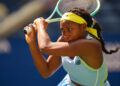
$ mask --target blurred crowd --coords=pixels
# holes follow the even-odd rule
[[[0,33],[0,37],[7,37],[14,33],[19,29],[23,28],[23,26],[24,26],[35,18],[35,17],[40,16],[49,8],[51,4],[54,5],[54,2],[57,0],[9,0],[11,1],[7,0],[2,0],[4,1],[0,1],[0,27],[1,27],[0,31],[1,29]]]
[[[37,17],[41,16],[47,11],[51,9],[48,7],[53,7],[56,1],[57,0],[1,0],[0,3],[0,53],[6,52],[10,52],[10,45],[8,40],[7,39],[7,38],[12,36],[16,33],[21,32],[23,31],[23,27],[27,24],[31,22]]]
[[[53,9],[57,0],[1,0],[0,3],[0,37],[8,37],[15,33],[17,31],[24,27],[27,24],[35,19],[36,17],[43,16],[44,13],[49,10]],[[120,9],[119,0],[101,0],[101,8],[98,14],[95,16],[100,23],[103,27],[104,31],[110,34],[119,34],[118,31],[120,31],[118,27],[119,27],[120,21],[119,22]]]

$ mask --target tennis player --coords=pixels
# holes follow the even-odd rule
[[[98,23],[91,17],[89,12],[87,10],[79,8],[73,8],[65,13],[62,17],[60,22],[60,26],[62,33],[62,34],[57,41],[58,42],[52,42],[46,30],[48,25],[44,18],[37,18],[34,22],[37,28],[37,31],[35,31],[31,24],[29,25],[24,28],[30,27],[32,28],[32,32],[25,36],[31,52],[35,64],[42,77],[46,78],[50,77],[53,73],[55,73],[57,69],[59,69],[61,65],[63,66],[67,73],[67,74],[64,78],[58,85],[59,86],[110,86],[109,82],[107,80],[108,72],[106,62],[103,56],[102,51],[103,51],[108,54],[119,51],[118,50],[118,48],[115,50],[108,52],[104,45],[104,41],[102,37],[101,32],[102,29]],[[50,55],[47,60],[43,57],[42,53],[45,54]],[[39,48],[37,45],[36,38],[36,34],[37,32],[37,37]]]

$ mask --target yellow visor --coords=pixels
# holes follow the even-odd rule
[[[62,17],[61,20],[67,20],[72,21],[79,24],[86,24],[87,26],[87,23],[85,19],[73,13],[69,12],[65,13]],[[86,29],[90,34],[94,36],[98,39],[101,39],[98,37],[97,30],[96,29],[91,27],[87,27]]]
[[[81,17],[73,13],[69,12],[65,13],[62,17],[61,20],[67,20],[75,22],[81,24],[85,24],[83,23],[87,24],[87,22]]]

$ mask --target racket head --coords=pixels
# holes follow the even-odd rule
[[[45,20],[48,21],[54,16],[54,15],[57,11],[59,7],[61,2],[62,2],[62,0],[58,0],[58,1],[53,11],[50,16]]]
[[[59,4],[57,8],[57,11],[60,16],[62,16],[66,11],[71,9],[74,8],[83,8],[88,10],[91,15],[92,16],[93,16],[99,11],[100,5],[100,1],[98,0],[62,0]]]

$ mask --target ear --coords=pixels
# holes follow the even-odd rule
[[[87,25],[86,24],[82,24],[82,28],[85,32],[86,31]]]

